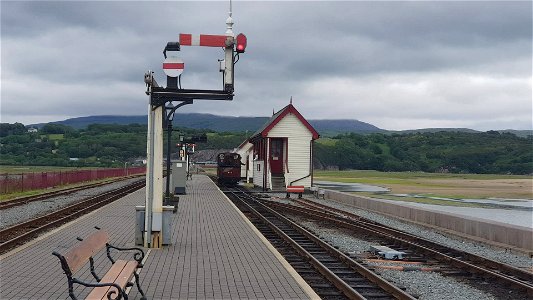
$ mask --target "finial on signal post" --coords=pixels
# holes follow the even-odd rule
[[[230,6],[229,15],[226,21],[227,28],[226,35],[227,36],[232,36],[233,38],[234,34],[232,28],[232,27],[234,23],[232,17],[232,4],[231,0],[230,1]]]

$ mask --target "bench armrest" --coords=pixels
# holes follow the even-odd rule
[[[82,285],[88,287],[101,287],[110,286],[117,288],[117,291],[119,291],[118,295],[114,298],[113,299],[113,295],[117,293],[115,290],[110,290],[107,294],[107,298],[110,300],[119,300],[123,298],[123,297],[127,298],[127,296],[125,292],[118,284],[114,283],[99,283],[85,282],[75,278],[73,278],[71,283],[74,283]]]
[[[120,251],[136,251],[133,255],[133,259],[138,262],[138,267],[141,268],[143,267],[142,260],[143,260],[145,255],[143,250],[142,249],[137,247],[127,248],[123,248],[114,246],[110,244],[106,244],[106,250],[107,256],[112,263],[114,265],[115,261],[111,255],[111,249],[114,249]]]

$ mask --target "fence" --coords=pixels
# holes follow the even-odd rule
[[[20,192],[39,189],[46,189],[64,185],[97,180],[106,178],[126,176],[128,175],[141,174],[146,172],[146,167],[142,167],[107,169],[82,170],[68,171],[60,171],[33,173],[13,174],[0,174],[0,194],[7,194],[16,192]]]

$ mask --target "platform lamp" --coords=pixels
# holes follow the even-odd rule
[[[170,183],[171,161],[171,141],[173,126],[172,122],[174,118],[175,112],[179,107],[189,104],[193,104],[193,100],[184,100],[174,107],[173,103],[170,101],[165,105],[164,118],[167,125],[167,156],[166,169],[167,173],[166,182],[166,188],[165,192],[164,205],[169,205],[170,201]]]
[[[172,124],[174,117],[176,107],[170,101],[165,107],[165,119],[167,126],[167,147],[166,170],[166,185],[164,205],[168,205],[170,202],[170,183],[171,161],[171,141],[173,126]]]

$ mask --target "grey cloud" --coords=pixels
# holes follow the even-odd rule
[[[369,122],[387,120],[392,124],[406,124],[411,117],[413,124],[430,116],[435,123],[447,124],[471,119],[472,126],[485,126],[481,118],[493,118],[494,110],[487,110],[481,103],[480,113],[472,113],[464,102],[473,96],[492,100],[514,98],[515,111],[500,110],[505,115],[519,115],[531,106],[531,85],[524,84],[524,79],[531,81],[532,23],[531,2],[328,2],[236,2],[234,6],[235,31],[247,33],[248,49],[236,67],[236,100],[232,102],[198,102],[182,110],[237,115],[267,115],[287,104],[291,94],[309,118],[335,117],[356,118]],[[146,101],[142,76],[147,69],[155,70],[158,81],[163,84],[165,79],[161,68],[163,48],[167,41],[176,41],[180,32],[223,34],[228,7],[227,2],[110,2],[9,2],[1,1],[2,61],[2,116],[24,116],[24,111],[14,107],[21,98],[36,102],[43,115],[59,114],[74,116],[111,113],[144,114]],[[180,55],[187,65],[182,79],[185,88],[219,88],[221,79],[216,59],[223,57],[220,49],[182,48]],[[445,92],[454,79],[451,74],[506,80],[513,77],[521,82],[516,86],[503,85],[492,88],[493,82],[476,86],[458,86],[453,94]],[[414,93],[391,86],[391,77],[398,83],[423,78],[432,82],[432,89]],[[423,107],[425,99],[442,99],[442,107],[452,109],[439,115],[434,107]],[[410,105],[418,108],[406,113],[397,109]],[[24,84],[16,88],[7,85],[11,81]],[[380,97],[380,93],[388,95],[391,99]],[[374,90],[364,89],[364,85],[371,86]]]

